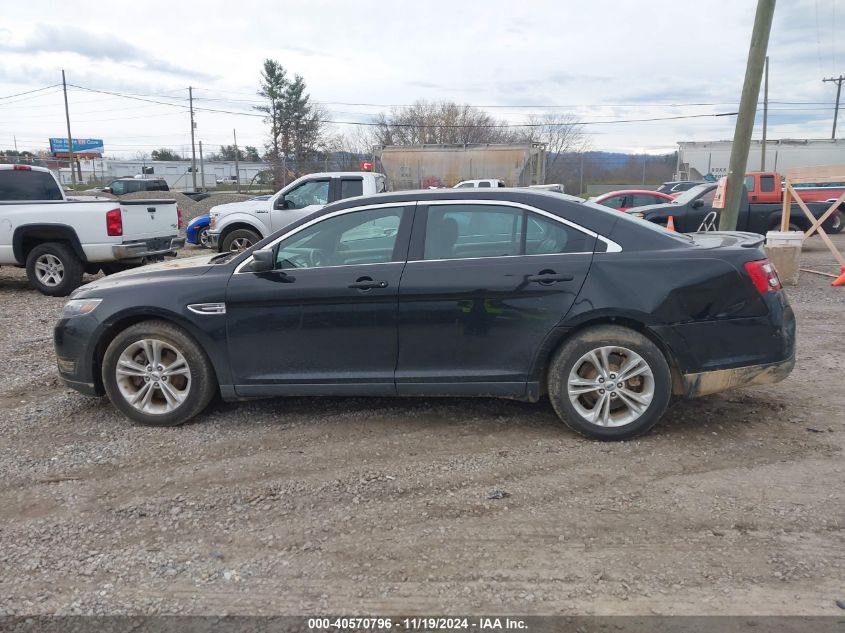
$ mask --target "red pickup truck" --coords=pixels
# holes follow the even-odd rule
[[[748,192],[748,203],[783,203],[783,180],[780,174],[776,172],[747,172],[745,178],[745,186]],[[804,202],[822,202],[833,203],[845,190],[845,183],[819,183],[817,184],[804,184],[794,186]],[[843,211],[845,211],[845,202],[839,208],[826,228],[829,233],[839,233],[843,228]]]

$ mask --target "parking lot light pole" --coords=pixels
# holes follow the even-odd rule
[[[746,70],[729,164],[725,206],[720,217],[719,230],[732,231],[736,229],[748,156],[762,77],[775,4],[775,0],[758,0],[756,14],[753,28]]]

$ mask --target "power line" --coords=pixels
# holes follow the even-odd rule
[[[0,97],[0,100],[3,100],[15,97],[31,94],[47,90],[51,88],[61,87],[63,84],[58,83],[52,85],[28,91]]]

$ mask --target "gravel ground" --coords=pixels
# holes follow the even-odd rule
[[[106,401],[84,397],[58,384],[50,331],[63,302],[28,290],[21,270],[0,268],[0,353],[4,359],[0,392],[0,614],[141,613],[317,614],[332,613],[824,614],[842,615],[834,600],[845,600],[845,462],[845,392],[841,389],[843,290],[829,287],[829,278],[803,273],[799,287],[787,290],[799,320],[798,363],[790,379],[778,385],[751,388],[673,405],[654,433],[632,442],[606,444],[585,440],[559,426],[548,402],[533,404],[486,399],[293,398],[240,404],[215,403],[194,423],[175,429],[144,428],[127,423]],[[815,269],[835,271],[817,238],[805,251],[804,260]]]

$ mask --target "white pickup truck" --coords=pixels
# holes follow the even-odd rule
[[[331,202],[357,196],[386,192],[386,180],[383,174],[367,172],[327,172],[306,175],[294,181],[266,200],[255,199],[213,207],[210,212],[209,237],[209,246],[220,251],[242,250],[251,246],[271,234]]]
[[[51,172],[46,168],[24,165],[0,165],[0,265],[25,266],[30,284],[45,295],[65,296],[81,285],[83,273],[95,274],[100,271],[110,273],[176,254],[176,250],[183,246],[185,239],[179,236],[181,214],[174,200],[146,200],[118,201],[102,198],[67,198]]]

